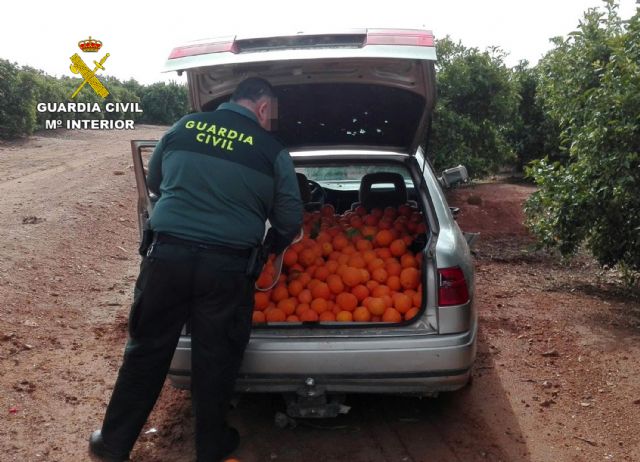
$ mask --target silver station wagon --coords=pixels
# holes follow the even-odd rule
[[[347,393],[405,393],[426,396],[462,388],[469,380],[476,353],[477,317],[474,305],[474,273],[469,247],[446,202],[442,189],[466,180],[466,170],[460,165],[436,175],[425,154],[435,97],[435,51],[433,35],[425,30],[363,29],[321,34],[227,38],[195,42],[172,50],[165,69],[187,75],[190,102],[194,111],[210,111],[227,100],[239,82],[250,75],[265,78],[273,85],[278,96],[278,136],[291,153],[299,178],[305,209],[304,238],[285,252],[282,273],[273,289],[257,291],[254,325],[237,383],[238,392],[284,392],[290,416],[334,416],[340,411],[340,397]],[[154,205],[146,186],[144,162],[156,141],[131,141],[139,196],[138,209],[141,227]],[[168,373],[175,386],[186,387],[190,384],[190,327],[186,324]]]

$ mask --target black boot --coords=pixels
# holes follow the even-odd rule
[[[238,431],[234,428],[226,424],[222,431],[222,435],[218,441],[217,447],[217,451],[206,454],[202,454],[202,451],[197,451],[201,454],[198,455],[197,462],[221,462],[230,455],[238,448],[240,439]]]
[[[107,447],[102,437],[101,430],[96,430],[91,434],[89,441],[89,453],[92,459],[93,460],[103,462],[125,462],[129,460],[128,454],[119,454],[110,448]]]

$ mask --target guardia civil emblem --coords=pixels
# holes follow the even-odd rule
[[[105,99],[110,93],[95,75],[100,70],[105,70],[104,64],[110,55],[108,52],[98,61],[94,60],[95,68],[91,70],[76,52],[70,59],[72,63],[70,66],[71,73],[82,75],[83,81],[74,92],[71,96],[73,100],[87,83],[95,93]],[[89,36],[89,38],[78,42],[78,46],[83,53],[97,53],[102,46],[102,42]]]

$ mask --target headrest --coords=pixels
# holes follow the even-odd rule
[[[396,207],[407,202],[408,199],[404,177],[398,173],[388,172],[377,172],[367,174],[362,177],[359,192],[359,202],[368,210],[375,208],[384,208],[388,206],[392,206]],[[376,184],[393,184],[393,190],[382,190],[371,188]]]

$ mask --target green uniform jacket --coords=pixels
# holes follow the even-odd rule
[[[262,128],[251,111],[235,103],[223,103],[216,111],[190,114],[182,118],[165,134],[156,147],[149,162],[147,180],[150,191],[160,196],[149,219],[152,230],[185,239],[243,249],[254,247],[263,240],[266,219],[277,232],[276,250],[281,251],[301,229],[303,208],[296,176],[289,152],[268,132]]]

